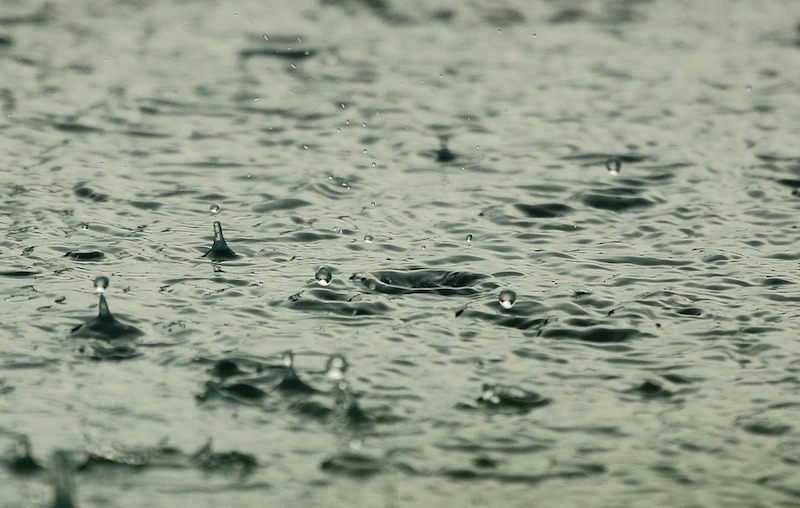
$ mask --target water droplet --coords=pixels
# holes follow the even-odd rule
[[[267,33],[263,34],[264,39],[267,41],[269,41],[269,38],[267,34],[265,34]]]
[[[426,250],[427,249],[426,245],[422,245],[422,250]]]
[[[318,284],[322,286],[327,286],[331,283],[332,279],[332,272],[329,268],[325,266],[321,266],[315,273],[315,278]]]
[[[81,223],[81,229],[84,230],[88,230],[89,228],[89,224],[84,222],[85,223]]]
[[[374,237],[371,235],[365,235],[364,240],[364,242],[369,243],[373,243],[374,241]]]
[[[377,165],[377,163],[373,161],[372,164],[371,162],[372,167],[376,167]]]
[[[346,360],[341,354],[334,354],[327,360],[326,369],[326,377],[334,381],[339,381],[344,379],[348,365]]]
[[[509,289],[505,289],[500,292],[498,300],[501,306],[505,309],[511,309],[515,303],[517,296],[514,291]]]
[[[371,201],[370,204],[370,206],[374,207],[375,205],[376,207],[376,203],[375,201]]]
[[[289,368],[293,367],[293,353],[290,351],[288,351],[283,354],[282,360],[282,364],[287,368]]]
[[[346,108],[346,105],[343,103],[341,103],[341,108],[344,109]]]
[[[468,234],[466,237],[466,241],[467,243],[471,243],[473,239],[473,235],[472,234]]]
[[[216,214],[219,213],[220,209],[220,208],[218,205],[214,204],[212,204],[209,209],[212,214]]]
[[[346,125],[350,125],[350,121],[348,120],[346,120]]]
[[[362,127],[366,128],[367,126],[367,124],[366,123],[362,123]]]
[[[110,281],[109,281],[108,277],[102,276],[97,276],[94,281],[94,288],[97,293],[103,293],[109,285]]]
[[[497,32],[498,34],[501,33],[501,29],[497,29]]]
[[[305,150],[309,150],[309,149],[308,145],[303,145],[303,149]]]
[[[619,175],[621,167],[621,162],[619,158],[615,157],[610,157],[606,162],[606,167],[608,171],[612,175]]]
[[[476,148],[476,150],[480,150],[480,145],[477,145]]]
[[[367,152],[368,154],[368,150],[365,148],[364,148],[362,153],[366,154]]]

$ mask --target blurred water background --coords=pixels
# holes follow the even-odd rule
[[[540,0],[51,1],[3,0],[0,11],[0,506],[389,506],[800,506],[800,363],[797,223],[800,209],[800,3],[794,1]],[[93,282],[98,275],[109,278],[100,309]],[[218,220],[229,250],[211,245]]]

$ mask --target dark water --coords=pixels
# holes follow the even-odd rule
[[[5,0],[0,7],[0,261],[0,506],[795,506],[800,505],[800,367],[797,218],[800,207],[800,3],[789,1],[391,1],[387,0],[34,2]],[[91,283],[100,275],[110,278],[101,309]],[[227,246],[212,247],[215,221],[221,222]],[[497,300],[504,289],[517,294],[508,310]]]

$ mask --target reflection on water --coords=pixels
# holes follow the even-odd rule
[[[725,2],[401,1],[217,2],[51,3],[8,0],[0,11],[0,127],[2,131],[0,290],[4,313],[0,336],[0,470],[3,503],[13,506],[256,506],[265,504],[375,506],[504,505],[794,506],[800,502],[795,480],[800,446],[796,275],[800,170],[795,73],[800,61],[799,14],[790,2],[771,0],[733,9]]]

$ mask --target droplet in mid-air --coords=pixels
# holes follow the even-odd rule
[[[365,235],[364,240],[365,243],[373,243],[374,241],[374,237],[371,235]]]
[[[108,277],[102,276],[97,276],[94,281],[94,288],[97,293],[103,293],[109,285],[110,281],[109,281]]]
[[[467,243],[471,243],[473,239],[473,235],[472,234],[468,234],[466,237],[466,241]]]
[[[332,279],[332,273],[331,269],[325,266],[321,266],[315,273],[315,278],[317,282],[320,286],[327,286],[331,283]]]
[[[287,368],[292,368],[294,360],[292,351],[288,351],[283,354],[282,359],[282,364]]]
[[[220,209],[219,205],[213,204],[212,204],[209,209],[212,214],[216,214],[219,213]]]
[[[621,160],[617,157],[610,157],[606,162],[606,167],[608,171],[611,175],[619,175],[621,168]]]
[[[339,381],[344,379],[348,365],[346,360],[341,354],[334,354],[327,360],[326,369],[326,377],[334,381]]]
[[[211,249],[204,254],[204,257],[209,257],[216,260],[225,259],[233,259],[238,257],[227,245],[223,235],[221,224],[218,220],[213,223],[214,233],[214,241]]]
[[[506,289],[501,291],[499,295],[498,300],[501,306],[505,309],[511,309],[515,303],[517,296],[514,290]]]

